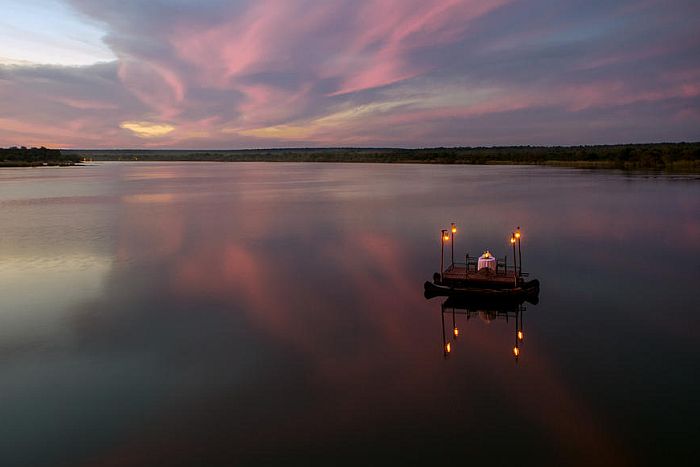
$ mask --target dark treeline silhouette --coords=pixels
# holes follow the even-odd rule
[[[423,163],[448,164],[534,164],[608,168],[675,169],[700,169],[700,143],[657,143],[653,144],[638,144],[555,147],[534,146],[434,148],[412,149],[388,148],[316,148],[282,149],[220,150],[205,151],[185,150],[71,150],[66,153],[94,160],[210,161],[253,162],[350,162],[373,163]]]
[[[69,155],[63,154],[61,150],[42,147],[38,148],[34,147],[30,148],[22,147],[11,147],[9,148],[0,148],[0,166],[25,166],[48,165],[71,165],[81,162],[82,156],[75,154]]]

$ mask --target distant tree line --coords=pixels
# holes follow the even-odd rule
[[[700,143],[658,143],[654,144],[637,144],[582,146],[532,146],[429,148],[415,149],[387,148],[323,148],[197,151],[179,150],[120,150],[68,151],[69,154],[96,160],[204,161],[259,162],[335,162],[465,164],[536,164],[590,167],[644,169],[700,169]]]
[[[29,148],[21,147],[0,148],[0,165],[7,166],[25,166],[48,165],[72,165],[81,162],[82,158],[80,155],[72,154],[71,155],[63,154],[61,150],[42,147],[37,148],[35,147]]]

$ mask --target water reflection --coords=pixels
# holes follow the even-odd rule
[[[441,303],[441,311],[443,354],[446,359],[456,348],[460,335],[464,333],[461,326],[466,325],[473,319],[479,319],[488,323],[497,322],[514,323],[512,354],[517,364],[521,355],[524,338],[523,320],[526,309],[525,301],[514,302],[510,303],[479,302],[461,297],[454,296],[448,298]],[[448,325],[451,321],[451,329],[446,331],[446,314]]]
[[[0,457],[5,465],[147,465],[155,458],[163,464],[252,465],[397,463],[439,464],[464,461],[445,432],[464,434],[464,449],[475,464],[508,464],[513,456],[501,448],[507,437],[526,464],[622,464],[633,457],[637,439],[653,436],[665,450],[683,451],[682,436],[659,436],[655,426],[680,426],[698,412],[686,409],[696,350],[696,262],[687,259],[698,254],[700,190],[657,182],[629,182],[550,169],[289,164],[138,164],[105,165],[74,170],[22,171],[27,177],[0,175],[0,419]],[[475,219],[460,230],[460,241],[486,245],[518,222],[528,224],[527,266],[547,284],[546,294],[533,314],[520,303],[509,307],[435,299],[428,310],[420,285],[438,265],[433,227],[447,218]],[[443,349],[450,345],[449,365],[436,355],[438,304],[443,322]],[[664,396],[658,394],[654,374],[663,374]],[[674,309],[674,319],[662,319],[661,309]],[[605,310],[592,320],[588,309]]]

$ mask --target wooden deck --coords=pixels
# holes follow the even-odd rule
[[[451,265],[443,272],[443,283],[448,284],[459,282],[486,282],[506,286],[513,284],[515,280],[516,273],[512,270],[505,271],[500,269],[498,272],[484,270],[476,271],[475,268],[468,268],[463,265]]]

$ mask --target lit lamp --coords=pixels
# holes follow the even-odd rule
[[[523,341],[524,335],[522,331],[518,331],[517,336],[519,341]]]
[[[456,327],[454,327],[453,332],[455,338],[457,338],[459,335],[459,329]]]
[[[515,248],[516,238],[514,233],[511,234],[510,242],[512,246],[513,250],[514,266],[514,272],[516,287],[517,285],[517,264],[515,252]]]
[[[513,354],[516,359],[517,360],[519,356],[520,352],[519,348],[516,346],[514,347],[513,348]]]
[[[448,230],[442,229],[441,232],[441,257],[440,278],[442,283],[443,278],[444,268],[444,243],[449,240]]]
[[[444,350],[446,356],[447,355],[451,353],[451,344],[450,342],[446,342]]]
[[[457,230],[456,223],[452,222],[451,225],[452,244],[451,247],[451,259],[453,267],[454,267],[454,236],[457,232]]]

